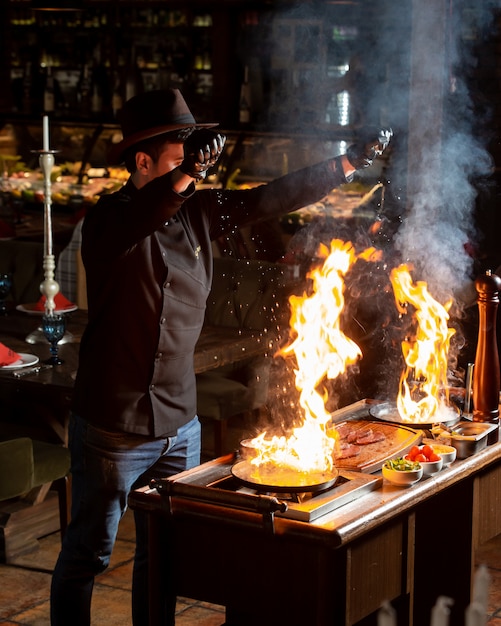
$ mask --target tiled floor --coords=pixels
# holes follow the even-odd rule
[[[15,566],[0,565],[0,625],[49,626],[49,594],[51,574],[60,546],[60,534],[56,533],[40,540],[40,550],[17,561]],[[92,612],[92,623],[97,625],[118,626],[127,626],[131,625],[130,610],[130,600],[134,538],[134,525],[132,515],[129,510],[122,521],[114,552],[108,570],[97,578],[93,597]],[[225,622],[224,607],[183,599],[179,599],[177,609],[176,626],[219,626]]]
[[[55,533],[40,541],[40,550],[18,561],[16,566],[0,565],[0,625],[49,626],[49,592],[52,569],[56,559],[60,543],[59,533]],[[111,626],[131,626],[130,599],[134,534],[132,515],[128,511],[121,524],[118,538],[109,569],[97,578],[93,597],[92,614],[93,624]],[[501,534],[483,547],[479,554],[478,562],[488,564],[491,579],[487,626],[501,626]],[[176,626],[221,626],[225,620],[223,607],[182,598],[178,600]]]
[[[49,626],[49,593],[52,570],[56,560],[60,544],[59,532],[41,539],[38,551],[18,560],[15,566],[0,565],[0,625]],[[134,538],[134,527],[132,515],[129,510],[121,523],[118,537],[109,568],[96,579],[92,609],[92,623],[98,626],[131,626],[130,600]],[[501,535],[482,546],[476,562],[488,565],[491,580],[487,626],[501,626]],[[180,598],[177,607],[176,626],[221,626],[225,620],[224,607]],[[237,442],[242,435],[238,430],[229,435]],[[440,555],[438,559],[439,566],[443,560]]]
[[[39,540],[40,550],[17,560],[15,566],[0,564],[0,625],[46,626],[50,625],[49,614],[49,594],[52,571],[60,548],[60,534],[56,533]],[[134,548],[134,525],[132,513],[127,511],[120,525],[117,540],[109,568],[96,579],[92,607],[92,623],[98,626],[131,626],[130,606],[133,552]],[[219,626],[225,623],[225,612],[223,607],[188,599],[180,598],[177,605],[176,626]],[[229,423],[228,438],[230,449],[236,448],[239,442],[246,434],[239,420]],[[213,458],[213,434],[210,425],[203,425],[203,461]]]

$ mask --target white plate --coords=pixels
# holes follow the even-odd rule
[[[43,316],[46,311],[35,308],[37,303],[31,303],[27,304],[20,304],[16,306],[16,310],[32,315],[36,315]],[[65,308],[56,308],[54,312],[57,313],[69,313],[74,311],[78,309],[77,305],[72,303]]]
[[[14,362],[8,365],[0,366],[0,371],[14,370],[17,369],[29,366],[32,366],[39,362],[39,357],[31,354],[23,353],[19,353],[21,358]]]

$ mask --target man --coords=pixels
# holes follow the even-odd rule
[[[200,463],[200,426],[196,413],[196,393],[193,353],[203,323],[205,306],[212,279],[211,241],[237,228],[291,211],[320,199],[383,151],[392,131],[381,131],[371,142],[349,149],[348,154],[288,175],[260,188],[245,191],[215,190],[195,191],[195,181],[205,178],[207,170],[216,163],[223,150],[225,137],[209,129],[214,124],[197,124],[178,90],[146,92],[126,102],[121,119],[123,138],[110,155],[112,162],[125,162],[131,178],[121,190],[103,198],[87,213],[82,229],[82,257],[86,272],[89,322],[81,341],[79,368],[75,384],[69,443],[72,455],[72,517],[54,573],[51,594],[51,617],[53,626],[76,626],[89,624],[92,589],[95,575],[106,569],[130,490],[147,484],[152,477],[167,477]],[[147,585],[147,547],[144,515],[136,511],[136,549],[133,582],[133,622],[135,626],[148,624]],[[165,624],[174,624],[175,596],[166,592]]]

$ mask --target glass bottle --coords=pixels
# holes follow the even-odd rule
[[[52,68],[49,66],[47,66],[46,71],[45,85],[44,89],[43,98],[43,111],[46,113],[50,113],[54,112],[55,108],[55,91],[54,78],[52,72]]]
[[[251,111],[250,90],[250,86],[248,80],[248,66],[245,66],[243,83],[242,83],[240,92],[239,111],[239,123],[244,126],[249,124],[251,120]]]
[[[23,82],[22,109],[24,113],[32,113],[32,68],[31,63],[27,62],[25,66]]]
[[[79,112],[83,117],[87,117],[90,115],[91,105],[91,78],[89,64],[84,64],[79,79],[77,89],[77,100]]]
[[[122,108],[123,104],[122,89],[122,85],[119,73],[115,71],[114,75],[113,88],[111,103],[112,111],[113,118],[116,118],[118,113]]]

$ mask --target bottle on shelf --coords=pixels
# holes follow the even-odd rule
[[[55,84],[51,66],[47,66],[46,70],[44,91],[43,96],[43,109],[44,113],[53,113],[55,110]]]
[[[110,90],[108,72],[102,61],[101,49],[98,45],[94,51],[93,67],[91,75],[91,85],[90,102],[91,114],[95,117],[99,117],[107,111],[109,111],[111,97],[110,96]]]
[[[28,114],[32,112],[32,68],[31,63],[27,62],[25,66],[23,78],[22,89],[22,112]]]
[[[79,114],[83,117],[87,117],[90,115],[91,107],[91,74],[89,66],[86,62],[82,68],[79,80],[77,86],[77,105]]]
[[[119,72],[114,72],[113,88],[111,100],[112,116],[116,119],[118,112],[122,109],[123,103],[123,99],[122,92],[123,94],[122,83],[120,77]]]
[[[137,63],[135,48],[132,45],[131,50],[125,70],[124,91],[123,98],[125,102],[134,96],[144,91],[144,85],[142,73]]]
[[[242,83],[240,92],[239,109],[239,123],[242,125],[246,125],[250,124],[251,120],[251,99],[250,86],[248,78],[248,66],[245,66],[244,73],[244,79]]]

